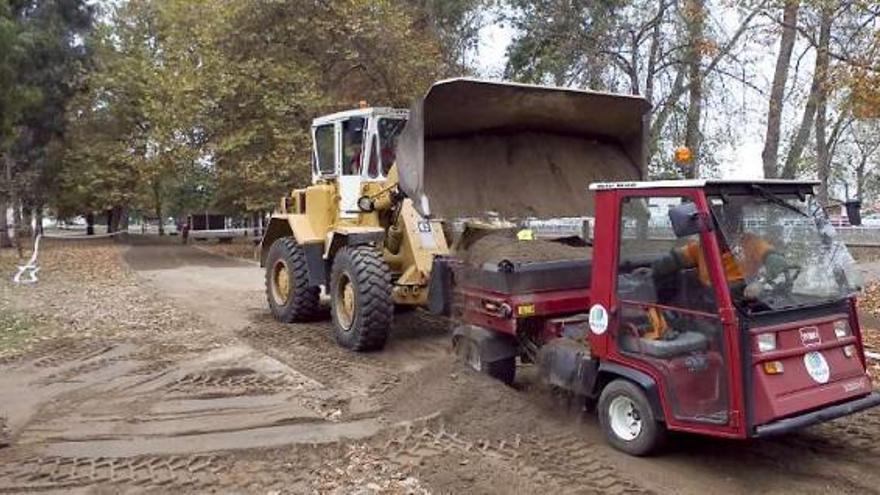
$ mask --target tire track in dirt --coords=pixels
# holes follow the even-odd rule
[[[190,456],[149,456],[118,458],[108,457],[60,457],[56,456],[34,457],[6,465],[0,472],[0,493],[16,493],[26,491],[62,490],[78,487],[108,484],[122,488],[160,488],[164,490],[175,488],[205,489],[214,484],[218,473],[229,468],[230,463],[227,458],[215,455],[194,455]]]
[[[348,389],[361,387],[366,388],[372,383],[398,379],[398,374],[380,363],[373,355],[352,353],[341,348],[329,336],[329,324],[298,324],[284,325],[273,322],[262,323],[258,326],[253,326],[241,332],[240,336],[257,349],[287,364],[291,367],[330,388]]]
[[[280,392],[297,388],[297,383],[288,376],[270,376],[245,367],[237,367],[235,368],[221,368],[185,374],[166,387],[169,392],[178,392],[197,396],[206,393],[212,396],[222,395],[235,396],[260,395]]]
[[[93,357],[110,352],[115,346],[115,344],[99,341],[65,339],[62,341],[56,341],[53,344],[37,350],[29,356],[32,360],[32,364],[37,368],[54,368],[75,361],[86,361]]]
[[[649,494],[653,492],[640,486],[619,473],[614,467],[600,459],[600,451],[584,439],[563,435],[540,438],[534,435],[517,434],[504,438],[476,438],[465,434],[452,427],[440,414],[427,418],[399,424],[385,433],[387,439],[374,441],[376,454],[394,465],[419,467],[429,458],[443,458],[453,465],[462,465],[472,462],[479,462],[516,478],[514,485],[539,491],[540,487],[556,486],[554,493],[587,494],[597,493],[626,494]]]

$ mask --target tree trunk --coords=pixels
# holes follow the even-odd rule
[[[31,206],[23,206],[22,211],[22,218],[20,224],[21,224],[22,240],[26,238],[33,238],[33,210]]]
[[[702,135],[701,134],[701,118],[703,102],[703,76],[702,59],[704,40],[704,30],[706,14],[704,0],[686,0],[685,5],[685,11],[688,41],[688,49],[686,57],[689,85],[688,89],[689,99],[686,118],[685,145],[691,150],[692,158],[691,166],[685,171],[685,175],[691,178],[698,177],[700,173]]]
[[[823,78],[827,77],[828,59],[828,49],[830,41],[830,26],[833,19],[823,12],[820,28],[820,35],[818,43],[814,73],[810,92],[799,127],[792,141],[782,172],[780,177],[790,179],[795,178],[803,152],[809,140],[812,128],[815,120],[820,94],[823,90],[822,86]]]
[[[114,226],[113,209],[105,209],[106,221],[106,231],[108,235],[114,232],[113,227]]]
[[[829,141],[827,137],[827,110],[828,88],[829,54],[831,27],[833,20],[833,13],[831,7],[823,7],[820,28],[819,44],[817,48],[816,71],[815,80],[818,80],[817,89],[815,126],[816,132],[816,149],[818,178],[820,182],[817,192],[817,198],[822,205],[828,205],[828,183],[830,176],[830,164],[831,158],[829,150]]]
[[[160,185],[158,180],[154,180],[152,187],[153,191],[154,210],[158,219],[158,236],[165,236],[164,225],[164,221],[161,200],[161,194]]]
[[[86,217],[87,228],[86,231],[86,235],[90,235],[88,236],[94,235],[94,224],[95,220],[93,212],[88,212],[85,217]]]
[[[112,222],[112,232],[118,232],[122,231],[127,230],[127,211],[125,207],[117,205],[112,208],[111,212]]]
[[[12,242],[9,233],[8,216],[9,204],[4,200],[0,200],[0,248],[7,248],[12,247]]]
[[[11,233],[15,236],[14,243],[20,251],[21,247],[20,241],[21,235],[21,210],[15,185],[13,182],[13,176],[14,162],[10,154],[6,153],[4,156],[5,180],[7,197],[12,210],[12,218]]]
[[[797,34],[797,26],[800,0],[787,0],[784,5],[783,22],[780,44],[769,101],[768,118],[764,147],[762,154],[764,174],[765,178],[775,178],[779,175],[778,164],[778,156],[784,98],[788,75],[788,71]]]
[[[12,241],[10,233],[10,226],[8,222],[8,212],[12,204],[15,204],[11,201],[12,187],[11,179],[12,173],[12,163],[10,158],[4,153],[4,169],[3,180],[4,188],[0,192],[0,248],[7,248],[12,247]]]
[[[20,250],[21,243],[21,239],[24,235],[22,227],[22,215],[21,206],[14,195],[11,202],[12,208],[12,231],[14,238],[14,243]]]
[[[856,169],[856,200],[860,201],[864,200],[865,172],[867,166],[868,156],[863,155]]]
[[[129,228],[129,211],[127,206],[119,206],[119,228],[124,231],[127,232]]]
[[[35,209],[35,223],[34,236],[41,235],[44,233],[43,226],[43,207],[38,205]]]
[[[658,8],[657,19],[651,31],[651,42],[646,71],[644,97],[650,105],[654,105],[655,72],[662,38],[661,26],[666,6],[665,0],[660,0]],[[653,150],[652,141],[648,135],[642,141],[642,163],[638,164],[640,165],[644,179],[648,177]],[[643,128],[648,132],[651,128],[651,124],[654,111],[649,111],[644,113],[643,118]]]

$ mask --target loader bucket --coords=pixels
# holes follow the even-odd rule
[[[588,190],[589,183],[600,181],[634,181],[643,178],[643,118],[649,107],[647,102],[639,97],[548,87],[467,79],[453,79],[437,82],[411,110],[409,120],[398,141],[397,160],[401,188],[423,216],[451,218],[478,217],[494,211],[506,218],[547,218],[592,215],[592,198]]]

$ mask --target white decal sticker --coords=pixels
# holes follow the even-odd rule
[[[820,352],[809,352],[804,355],[804,361],[805,367],[809,375],[818,383],[823,384],[828,382],[830,377],[830,369],[826,360]]]
[[[806,346],[821,345],[821,338],[819,330],[816,326],[807,326],[799,329],[800,334],[803,345]]]
[[[866,386],[864,377],[857,380],[851,381],[844,384],[843,385],[844,392],[848,393],[860,390]]]
[[[601,304],[596,304],[591,307],[589,314],[589,325],[591,330],[594,334],[601,335],[607,330],[608,324],[608,312]]]

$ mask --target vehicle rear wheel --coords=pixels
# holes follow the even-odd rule
[[[516,357],[505,358],[489,362],[484,361],[481,357],[479,346],[474,340],[463,336],[458,336],[453,342],[454,351],[457,359],[462,363],[478,372],[484,373],[510,386],[514,382],[516,369]]]
[[[665,425],[656,419],[644,391],[634,383],[623,379],[617,379],[608,384],[603,390],[599,398],[598,411],[600,424],[610,444],[617,449],[632,455],[641,456],[650,454],[660,448],[665,441],[666,433]]]
[[[394,309],[390,271],[378,250],[370,246],[343,247],[335,256],[331,276],[330,296],[332,309],[331,313],[337,342],[342,346],[353,351],[369,351],[384,348],[393,321]]]
[[[318,315],[320,308],[319,301],[320,287],[309,286],[305,254],[301,247],[291,237],[283,237],[273,242],[268,253],[266,261],[266,273],[265,277],[267,298],[270,309],[275,319],[281,322],[287,323],[312,320]]]

